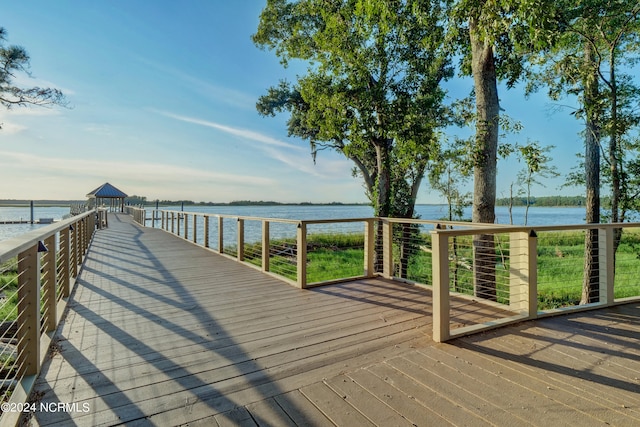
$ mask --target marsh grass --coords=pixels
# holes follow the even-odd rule
[[[538,310],[544,310],[576,305],[580,302],[584,267],[584,231],[560,231],[540,233],[538,239]],[[309,283],[357,276],[363,274],[364,242],[362,235],[325,235],[310,235],[308,239],[308,254],[307,277]],[[640,295],[640,229],[626,229],[623,234],[616,256],[615,299]],[[473,254],[471,236],[456,237],[455,255],[450,257],[450,290],[473,295]],[[510,262],[509,235],[496,236],[496,274],[498,302],[509,304],[509,272]],[[424,235],[420,237],[423,243],[410,259],[406,278],[419,283],[432,284],[432,259],[429,235]],[[279,265],[287,265],[288,271],[285,276],[295,281],[295,268],[291,268],[292,259],[273,255],[271,261],[272,271],[276,271]],[[294,238],[284,242],[271,242],[274,246],[295,244]],[[450,253],[455,253],[451,242]],[[258,258],[254,264],[259,265]]]
[[[5,321],[14,321],[17,317],[17,311],[16,307],[18,300],[17,259],[14,258],[0,265],[0,322]]]

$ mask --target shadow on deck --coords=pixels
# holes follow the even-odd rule
[[[33,425],[221,425],[345,425],[475,425],[632,425],[640,422],[640,352],[636,343],[640,330],[640,306],[635,304],[522,324],[437,345],[431,339],[431,294],[428,290],[373,278],[308,290],[298,290],[271,277],[158,230],[139,227],[120,214],[110,221],[110,228],[97,233],[48,360],[44,366],[31,397],[33,402],[75,404],[63,410],[36,413],[26,422]],[[460,320],[490,317],[492,309],[460,300],[455,316]]]

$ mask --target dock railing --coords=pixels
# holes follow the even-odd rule
[[[291,220],[159,210],[152,211],[149,218],[143,208],[129,211],[139,223],[162,229],[277,277],[299,288],[307,288],[345,281],[379,276],[430,288],[433,293],[433,339],[441,341],[525,320],[578,310],[593,309],[631,301],[640,301],[640,224],[630,223],[527,227],[413,219],[371,218],[316,220]],[[586,303],[581,301],[584,282],[597,289]],[[585,243],[587,235],[595,236],[595,249],[586,257]],[[585,267],[585,258],[590,258],[592,267]],[[480,319],[469,325],[469,318]]]
[[[98,210],[80,214],[53,224],[42,227],[17,237],[0,242],[0,339],[0,398],[3,404],[20,404],[26,401],[50,344],[96,229],[106,226],[106,211]],[[14,411],[0,414],[0,425],[15,425],[21,413]]]

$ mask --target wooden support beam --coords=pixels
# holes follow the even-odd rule
[[[57,271],[56,260],[57,256],[56,241],[56,235],[54,234],[45,239],[44,243],[48,251],[42,253],[44,282],[42,285],[43,300],[42,307],[43,312],[46,313],[45,317],[44,332],[50,332],[55,330],[57,321],[57,300],[56,296],[57,280]]]
[[[18,255],[18,269],[21,273],[18,277],[18,360],[17,365],[21,368],[18,376],[37,375],[40,369],[40,258],[36,244]]]
[[[263,219],[262,224],[262,270],[266,272],[270,271],[270,238],[269,221]]]
[[[307,272],[306,274],[307,266],[307,236],[306,231],[307,227],[305,221],[300,221],[298,225],[297,232],[297,283],[298,287],[303,289],[306,288],[307,282]]]
[[[449,281],[448,236],[445,234],[441,234],[436,230],[431,231],[432,241],[433,307],[433,339],[437,342],[444,342],[450,338],[450,304]]]

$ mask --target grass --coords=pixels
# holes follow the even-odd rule
[[[575,305],[579,303],[581,296],[584,266],[584,231],[541,232],[538,238],[538,309],[543,310]],[[363,273],[364,243],[362,235],[326,235],[309,235],[307,274],[308,283],[358,276]],[[640,296],[640,230],[630,229],[623,233],[621,243],[616,254],[615,298]],[[451,289],[462,293],[473,294],[473,277],[471,269],[473,262],[471,236],[456,237],[456,258],[450,262]],[[429,235],[421,235],[410,259],[406,279],[431,285],[432,267]],[[509,303],[510,260],[509,235],[498,235],[496,239],[496,274],[498,302]],[[296,279],[295,256],[272,255],[270,263],[272,272],[282,275],[292,280]],[[246,246],[245,253],[256,253],[255,258],[245,256],[249,262],[260,265],[261,248]],[[296,247],[293,239],[272,242],[272,251],[287,247]],[[397,259],[398,247],[393,249]],[[454,253],[451,245],[449,253]]]
[[[15,258],[0,265],[0,293],[4,296],[4,300],[0,300],[0,322],[5,321],[14,321],[17,317],[17,311],[16,307],[18,300],[17,290],[18,286],[17,279],[17,259]]]

